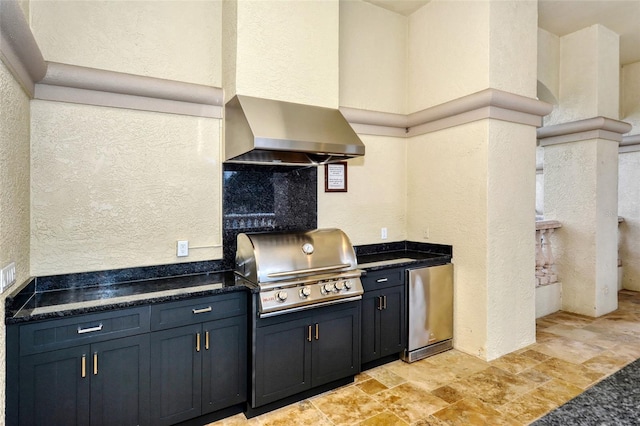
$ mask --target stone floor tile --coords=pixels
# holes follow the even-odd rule
[[[389,388],[383,384],[375,379],[371,379],[361,382],[357,383],[356,386],[357,387],[367,394],[374,394],[383,391]]]
[[[451,384],[450,387],[466,397],[475,397],[490,405],[497,407],[517,398],[535,388],[537,384],[523,377],[512,374],[495,367],[490,367],[485,370],[474,374],[466,378]]]
[[[522,423],[527,424],[542,416],[551,410],[557,407],[557,405],[551,401],[539,397],[530,393],[527,393],[519,398],[504,405],[497,410],[510,418],[516,419]]]
[[[490,406],[475,398],[465,398],[434,413],[433,417],[443,420],[447,425],[454,426],[501,426],[505,425],[512,426],[519,426],[523,423],[504,415]]]
[[[541,352],[549,356],[565,360],[570,362],[581,363],[606,351],[607,348],[560,336],[554,339],[550,339],[540,343],[536,348],[536,351]]]
[[[261,415],[258,418],[260,426],[289,426],[294,424],[297,426],[331,426],[332,424],[323,413],[319,410],[309,401],[307,400]]]
[[[409,424],[401,419],[391,412],[385,411],[359,423],[360,426],[408,426]]]
[[[537,388],[529,394],[551,401],[557,406],[561,405],[580,394],[584,390],[577,386],[560,379],[552,379],[552,380]]]
[[[375,379],[389,388],[399,385],[406,382],[406,379],[393,373],[389,368],[390,365],[394,365],[396,363],[400,363],[403,361],[396,361],[396,362],[373,369],[366,372],[370,377]]]
[[[518,374],[540,363],[541,362],[529,357],[519,354],[508,354],[491,362],[490,365],[496,367],[513,374]]]
[[[356,386],[347,386],[336,390],[327,394],[311,399],[311,403],[335,425],[351,425],[366,420],[386,410],[385,407],[363,392]]]
[[[436,411],[447,406],[447,402],[433,395],[423,384],[415,382],[408,382],[374,395],[381,405],[403,420],[408,423],[414,423],[425,418]]]
[[[574,364],[557,358],[551,358],[532,368],[542,373],[571,383],[583,389],[587,388],[598,381],[604,376],[602,373],[596,372],[578,364]]]

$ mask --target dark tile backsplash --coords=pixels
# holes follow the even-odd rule
[[[223,260],[225,268],[232,269],[234,264],[237,234],[249,232],[297,231],[317,228],[317,167],[298,168],[286,166],[248,165],[238,164],[223,164]]]

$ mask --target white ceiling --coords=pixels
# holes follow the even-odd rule
[[[594,24],[599,23],[620,35],[620,58],[623,65],[640,61],[640,0],[539,0],[538,12],[539,10],[538,23],[539,27],[559,36],[565,35]],[[364,0],[399,14],[408,16],[431,0]]]

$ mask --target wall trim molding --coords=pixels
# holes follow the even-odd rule
[[[640,134],[633,135],[628,135],[623,137],[619,149],[619,153],[637,152],[640,151]]]
[[[542,117],[550,113],[553,106],[545,102],[496,89],[489,88],[466,96],[409,114],[401,114],[380,112],[346,107],[339,107],[341,111],[357,133],[382,136],[411,137],[465,124],[475,121],[486,119],[494,119],[539,127],[542,123]]]
[[[91,68],[45,61],[27,21],[17,1],[11,0],[0,0],[0,57],[14,77],[30,98],[35,99],[140,110],[203,117],[222,118],[223,90],[217,87]]]
[[[46,76],[35,85],[35,99],[140,110],[206,117],[222,118],[223,90],[215,87],[124,73],[52,62],[47,62]]]
[[[629,132],[632,127],[629,123],[600,116],[587,119],[580,120],[543,127],[537,130],[537,136],[541,146],[545,146],[557,144],[581,141],[592,139],[601,139],[608,140],[620,143],[623,139],[623,134]]]
[[[46,72],[46,65],[44,59],[23,13],[17,1],[0,0],[0,58],[10,71],[16,80],[23,88],[29,97],[33,96],[35,83],[43,78]]]

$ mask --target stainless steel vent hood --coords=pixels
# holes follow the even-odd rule
[[[240,95],[236,95],[225,105],[225,161],[231,163],[275,164],[300,166],[326,164],[364,155],[365,151],[364,145],[339,110]]]

